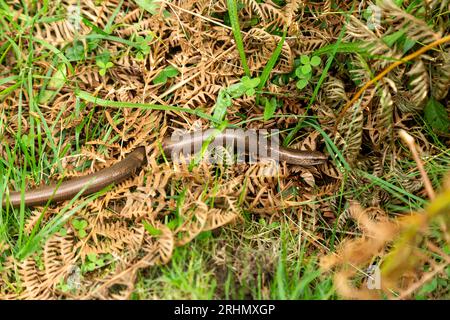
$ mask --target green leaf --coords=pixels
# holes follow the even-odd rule
[[[86,266],[87,271],[91,271],[95,270],[96,266],[97,265],[93,262],[89,262],[91,263],[87,263]]]
[[[88,226],[88,222],[85,220],[81,220],[79,225],[80,227],[80,229],[84,229]]]
[[[136,4],[140,7],[148,12],[153,15],[155,15],[158,11],[160,7],[159,3],[157,1],[153,0],[135,0]]]
[[[223,99],[223,103],[226,107],[230,107],[232,104],[232,99],[229,95],[225,95]]]
[[[305,55],[302,55],[300,58],[300,62],[305,65],[310,63],[310,59],[309,56]]]
[[[260,82],[260,78],[258,77],[254,78],[250,78],[246,76],[244,76],[241,80],[242,83],[245,88],[248,89],[256,88],[259,84]]]
[[[74,220],[72,221],[72,225],[75,229],[79,230],[77,229],[80,229],[80,221],[78,220]]]
[[[436,290],[438,283],[436,278],[433,279],[433,280],[426,284],[420,289],[419,294],[425,294],[433,292],[435,290]]]
[[[150,235],[154,236],[158,236],[162,234],[162,231],[154,227],[150,224],[147,221],[143,220],[143,224],[145,229]]]
[[[303,75],[301,68],[301,66],[300,66],[296,68],[295,71],[295,75],[299,78],[301,78]]]
[[[283,45],[285,41],[285,38],[287,33],[287,29],[285,29],[283,33],[283,35],[278,43],[276,48],[272,54],[269,60],[266,64],[260,76],[260,80],[261,80],[258,86],[258,91],[261,91],[269,78],[270,74],[278,60],[280,54],[282,50]]]
[[[106,63],[105,62],[101,60],[98,60],[97,59],[96,64],[99,68],[104,69],[106,67]]]
[[[152,82],[156,85],[157,84],[165,84],[167,81],[167,77],[164,71],[164,70],[162,71],[154,78]]]
[[[104,255],[104,259],[108,260],[109,261],[113,259],[113,255],[109,253]]]
[[[80,229],[78,232],[78,236],[81,238],[83,238],[87,236],[87,232],[83,229]]]
[[[318,56],[313,56],[311,59],[310,63],[312,67],[313,66],[316,67],[320,65],[321,63],[321,58]]]
[[[243,42],[240,28],[239,23],[238,13],[236,0],[227,0],[227,4],[228,12],[233,33],[236,44],[237,50],[238,50],[242,66],[246,75],[250,75],[250,70],[247,61]]]
[[[214,111],[213,116],[216,120],[221,121],[222,121],[225,116],[227,109],[232,103],[231,98],[226,91],[226,89],[222,88],[219,92],[218,97],[216,103],[214,107]]]
[[[246,91],[246,95],[249,96],[249,97],[254,95],[255,93],[255,89],[253,88],[251,88]]]
[[[275,112],[277,105],[277,100],[275,98],[267,99],[266,99],[265,103],[264,116],[264,120],[266,121],[272,118]]]
[[[75,42],[73,45],[73,46],[68,47],[65,51],[65,55],[69,61],[79,61],[84,60],[85,56],[85,51],[82,43],[80,42]]]
[[[96,58],[96,62],[98,66],[101,66],[97,63],[99,62],[103,62],[102,66],[105,66],[110,60],[111,54],[108,50],[104,50],[104,51],[97,55]]]
[[[140,61],[144,60],[144,56],[142,52],[138,52],[137,54],[136,52],[136,59]]]
[[[305,75],[311,72],[312,70],[311,65],[308,64],[306,65],[301,66],[301,73]]]
[[[373,12],[374,11],[370,8],[366,8],[368,9],[365,9],[362,13],[363,18],[367,20],[368,19],[372,16]]]
[[[153,83],[156,84],[164,84],[166,83],[168,78],[173,77],[175,77],[179,73],[177,69],[176,68],[172,66],[169,66],[164,69],[153,79]]]
[[[178,227],[182,225],[183,221],[183,219],[179,217],[177,217],[169,221],[166,225],[170,230],[174,230],[178,228]]]
[[[447,133],[449,131],[450,123],[449,116],[444,106],[438,101],[433,98],[431,98],[428,102],[424,110],[425,120],[431,127],[435,131],[443,133]]]
[[[86,228],[88,224],[89,223],[85,220],[80,220],[74,219],[72,222],[72,226],[77,230],[81,230]]]
[[[296,86],[297,88],[301,90],[305,88],[308,84],[308,81],[305,79],[301,79],[297,81]]]
[[[411,49],[417,42],[415,40],[408,38],[406,38],[404,44],[403,48],[403,52],[405,53]]]
[[[180,73],[179,72],[174,66],[170,65],[171,66],[166,67],[164,70],[165,73],[168,78],[171,78],[176,76]]]
[[[57,69],[52,76],[52,77],[48,83],[47,87],[51,88],[56,90],[44,90],[44,91],[39,98],[39,103],[43,104],[48,102],[52,100],[54,97],[61,89],[64,85],[66,81],[66,76],[67,72],[65,64],[60,64]]]
[[[250,84],[252,87],[253,88],[257,88],[260,83],[260,81],[261,81],[259,77],[255,77],[257,78],[253,78],[250,83]]]
[[[207,239],[212,238],[212,233],[209,229],[208,231],[204,231],[199,233],[196,238],[196,242],[198,240],[203,240]]]
[[[232,98],[236,98],[240,97],[246,92],[246,88],[244,84],[240,82],[230,86],[226,89],[224,89],[227,94]]]
[[[384,43],[390,47],[392,47],[398,40],[404,36],[405,32],[405,30],[400,30],[388,35],[383,37],[382,39]]]
[[[94,262],[98,259],[97,258],[96,253],[91,253],[87,254],[87,257],[89,261]]]
[[[106,69],[113,67],[113,63],[111,62],[107,62],[105,66],[105,70]]]
[[[299,69],[297,77],[300,79],[306,79],[308,81],[310,80],[312,76],[312,72],[311,72],[304,74],[302,73],[301,69]],[[296,73],[297,75],[297,72]]]

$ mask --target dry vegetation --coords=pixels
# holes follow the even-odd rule
[[[138,278],[156,276],[148,270],[168,263],[177,247],[194,245],[191,241],[205,232],[231,224],[228,235],[240,225],[263,220],[281,223],[302,246],[302,255],[322,258],[321,265],[332,273],[339,296],[353,298],[409,298],[423,285],[441,275],[448,278],[450,186],[441,184],[450,164],[449,139],[448,122],[424,122],[420,116],[430,101],[441,101],[448,113],[447,97],[450,81],[450,46],[444,42],[396,68],[364,92],[360,100],[344,108],[356,91],[396,60],[449,35],[449,1],[402,1],[400,7],[388,0],[379,3],[381,23],[371,30],[363,13],[370,3],[363,1],[238,1],[239,22],[251,77],[259,77],[286,32],[280,55],[261,94],[236,97],[226,111],[227,124],[250,128],[280,129],[291,147],[324,151],[331,156],[328,164],[314,168],[270,164],[222,166],[203,163],[192,169],[165,161],[161,155],[160,140],[175,131],[185,132],[212,127],[211,117],[220,91],[240,82],[245,73],[231,26],[226,0],[123,1],[109,0],[30,2],[26,6],[14,1],[1,1],[0,38],[0,150],[1,193],[46,182],[85,174],[113,164],[136,147],[146,145],[147,164],[136,176],[104,192],[60,204],[34,208],[0,208],[0,298],[86,298],[114,299],[131,297]],[[274,279],[275,258],[281,246],[277,233],[256,231],[258,240],[254,253],[233,247],[231,256],[218,248],[211,250],[218,283],[225,269],[239,270],[237,284],[256,276],[241,262],[251,255],[264,265],[262,287]],[[323,59],[305,88],[298,91],[293,72],[301,55],[319,56]],[[372,263],[382,266],[383,290],[364,290],[365,270]],[[415,140],[421,159],[416,162],[409,147],[398,138],[398,129],[405,129]],[[276,97],[278,107],[269,119],[264,120],[264,107],[256,103],[266,97]],[[432,200],[425,187],[426,177],[419,175],[418,162],[424,165],[439,196]],[[75,288],[66,285],[78,267],[82,272],[81,282]],[[175,109],[154,108],[153,104],[190,108],[191,114]],[[435,298],[449,297],[445,286],[431,296]],[[295,246],[286,254],[291,262],[301,250]],[[226,236],[220,244],[228,248]]]

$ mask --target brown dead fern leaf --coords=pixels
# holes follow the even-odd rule
[[[443,265],[436,265],[433,257],[421,250],[422,239],[427,237],[427,230],[433,220],[440,216],[446,217],[449,204],[445,198],[448,191],[446,191],[428,206],[424,212],[407,215],[395,220],[388,219],[379,209],[377,219],[369,218],[369,209],[363,210],[358,203],[351,203],[349,211],[351,215],[363,232],[362,238],[343,241],[336,253],[321,258],[321,265],[324,270],[335,269],[335,284],[339,294],[345,297],[353,299],[377,299],[385,295],[391,298],[398,296],[405,299],[415,290],[425,283],[425,279],[431,280],[429,274],[419,278],[420,271],[419,267],[425,263],[429,263],[436,266],[431,274],[435,275],[443,270]],[[360,274],[367,275],[364,270],[372,263],[381,258],[381,287],[376,289],[363,285],[356,287],[351,284]],[[444,252],[439,251],[445,262],[444,266],[449,264],[450,258]],[[442,230],[448,234],[448,230]]]

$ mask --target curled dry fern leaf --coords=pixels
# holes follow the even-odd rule
[[[372,129],[369,133],[374,144],[376,146],[379,148],[387,142],[389,142],[392,133],[393,111],[394,106],[392,96],[390,92],[390,87],[386,84],[380,85],[378,92],[380,96],[379,105],[375,111],[374,118],[368,120],[370,125]]]
[[[35,257],[28,257],[18,265],[19,272],[22,283],[22,291],[18,297],[28,299],[48,299],[52,296],[57,284],[66,278],[74,265],[75,259],[75,255],[73,249],[73,239],[71,235],[63,236],[56,234],[51,237],[46,243],[44,247],[42,257],[39,261],[42,261],[42,270],[37,264]]]
[[[410,92],[411,92],[412,101],[414,101],[416,106],[421,107],[426,100],[429,92],[429,83],[430,83],[429,79],[428,72],[423,61],[419,59],[413,66],[407,74],[412,78],[409,84],[411,88]]]
[[[414,40],[418,42],[428,44],[441,38],[441,34],[438,32],[434,32],[427,23],[423,20],[419,19],[403,10],[396,5],[394,3],[392,0],[384,0],[380,2],[380,7],[383,13],[386,17],[387,21],[392,28],[392,32],[400,30],[406,33],[409,38]]]
[[[347,111],[342,121],[338,124],[338,128],[334,142],[340,150],[346,159],[349,164],[354,163],[356,159],[360,152],[362,140],[363,123],[364,119],[363,115],[362,108],[360,108],[360,104],[365,102],[361,101]],[[369,96],[371,95],[369,92]]]
[[[441,100],[447,97],[450,87],[450,50],[442,52],[437,59],[437,63],[433,67],[432,77],[431,82],[431,89],[433,97],[438,100]]]

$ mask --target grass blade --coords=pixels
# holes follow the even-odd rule
[[[215,123],[221,124],[222,120],[218,120],[212,116],[203,112],[203,111],[196,109],[192,109],[174,106],[154,104],[136,103],[115,101],[107,100],[95,97],[85,91],[77,90],[76,93],[77,97],[89,102],[105,107],[120,108],[134,108],[146,110],[160,110],[169,111],[184,112],[195,115],[202,118],[212,121]]]
[[[236,43],[237,49],[238,49],[241,61],[245,74],[250,77],[250,70],[248,66],[241,34],[238,18],[237,7],[235,0],[227,0],[227,5],[233,33]]]
[[[276,48],[269,60],[265,66],[260,76],[260,83],[258,87],[257,88],[258,93],[262,90],[266,83],[270,75],[270,74],[278,60],[280,54],[286,37],[287,32],[286,28],[283,33],[282,37],[278,43]],[[259,93],[256,99],[257,103],[258,105],[259,99]]]

